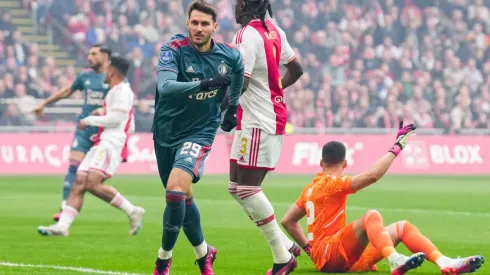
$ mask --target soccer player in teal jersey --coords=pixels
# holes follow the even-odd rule
[[[204,162],[213,142],[221,120],[220,107],[228,86],[230,86],[228,105],[221,126],[224,131],[231,131],[236,125],[236,116],[238,101],[244,81],[244,66],[239,51],[232,46],[215,42],[211,37],[217,27],[216,13],[212,5],[203,1],[196,1],[189,6],[187,26],[189,34],[175,35],[161,48],[158,70],[158,84],[155,102],[155,111],[153,129],[155,151],[160,177],[166,189],[166,206],[163,217],[163,229],[162,241],[153,275],[169,275],[172,258],[172,251],[182,227],[193,248],[202,275],[213,275],[212,266],[217,253],[216,249],[205,242],[200,222],[199,211],[193,199],[192,184],[198,182],[203,172]]]
[[[97,109],[103,106],[104,99],[109,90],[109,86],[104,83],[105,72],[108,66],[108,62],[111,52],[108,48],[102,45],[93,45],[89,52],[88,59],[90,69],[80,73],[71,86],[62,89],[48,98],[33,110],[38,116],[42,116],[44,108],[49,104],[54,103],[70,96],[76,91],[82,91],[84,95],[84,101],[81,112],[77,119],[77,126],[73,140],[70,155],[70,163],[69,168],[64,180],[62,202],[61,208],[65,205],[73,184],[76,178],[76,173],[79,165],[93,144],[90,137],[98,133],[98,127],[88,127],[84,131],[78,127],[78,122],[88,116]],[[53,216],[55,221],[59,221],[59,216],[61,211]]]

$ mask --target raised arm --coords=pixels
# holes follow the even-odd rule
[[[376,162],[366,171],[353,177],[352,180],[352,190],[356,192],[380,180],[387,171],[393,162],[400,152],[404,149],[408,142],[408,139],[410,135],[415,133],[416,127],[412,124],[403,127],[403,121],[401,121],[397,135],[396,141],[392,148],[382,157]]]

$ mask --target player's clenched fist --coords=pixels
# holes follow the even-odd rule
[[[217,77],[208,79],[205,79],[201,81],[200,86],[202,90],[212,90],[229,86],[231,82],[231,78],[229,76],[225,75],[218,75]]]
[[[410,124],[406,126],[403,126],[403,121],[401,121],[399,125],[399,129],[397,133],[397,138],[395,143],[391,149],[388,151],[391,152],[396,156],[405,148],[408,143],[408,137],[416,132],[416,128],[414,124]]]
[[[237,120],[236,116],[237,110],[237,106],[229,106],[225,113],[221,126],[222,130],[226,132],[229,132],[235,128],[237,124]]]

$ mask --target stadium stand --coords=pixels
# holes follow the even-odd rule
[[[490,129],[490,36],[490,0],[385,0],[312,0],[306,1],[276,0],[272,2],[276,21],[283,27],[305,68],[305,74],[297,84],[287,90],[286,97],[289,108],[289,122],[297,128],[392,128],[402,119],[415,122],[419,128],[442,129],[446,133],[458,133],[462,129]],[[77,109],[75,104],[51,113],[43,122],[26,113],[37,98],[43,98],[72,81],[78,70],[86,65],[84,58],[86,49],[96,43],[106,43],[115,51],[131,58],[133,67],[129,79],[140,102],[137,107],[138,131],[148,131],[151,125],[151,102],[155,88],[156,78],[155,71],[160,46],[171,34],[184,31],[187,5],[192,1],[147,0],[24,0],[23,6],[12,0],[0,5],[0,99],[5,103],[0,105],[0,125],[55,125],[72,123]],[[214,1],[218,9],[220,27],[217,39],[229,42],[238,27],[235,23],[231,0]],[[50,46],[49,39],[55,44]]]

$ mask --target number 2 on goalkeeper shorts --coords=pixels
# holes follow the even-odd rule
[[[313,224],[315,217],[315,206],[313,202],[311,201],[307,201],[306,204],[306,210],[307,224],[309,227],[312,223]],[[313,232],[308,232],[308,241],[312,241],[313,239]]]

